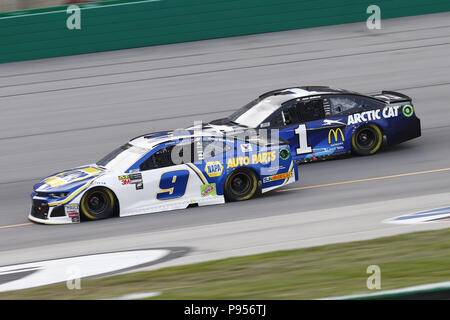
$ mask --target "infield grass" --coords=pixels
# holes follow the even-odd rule
[[[366,272],[368,265],[378,265],[381,269],[381,289],[386,290],[422,284],[446,281],[450,281],[450,228],[436,231],[419,232],[372,240],[330,245],[303,249],[275,252],[220,260],[152,271],[127,274],[92,280],[81,280],[81,290],[68,290],[65,283],[18,291],[0,293],[0,299],[91,299],[112,298],[131,293],[158,292],[163,293],[153,299],[307,299],[375,292],[366,289],[366,281],[369,276]]]

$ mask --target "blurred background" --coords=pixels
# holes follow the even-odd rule
[[[79,3],[96,2],[105,1],[103,0],[95,0],[97,1],[91,0],[0,0],[0,11],[11,11],[28,9],[37,8],[48,7]]]

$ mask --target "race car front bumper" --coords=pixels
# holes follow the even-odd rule
[[[32,203],[30,213],[28,217],[31,221],[43,224],[71,224],[80,222],[80,218],[78,209],[78,205],[71,204],[67,205],[53,206],[47,202],[47,199],[38,197],[32,198]]]

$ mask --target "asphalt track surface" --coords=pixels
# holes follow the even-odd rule
[[[449,227],[446,223],[407,226],[384,224],[382,220],[410,212],[450,205],[450,13],[384,20],[381,30],[370,31],[361,23],[117,51],[6,64],[0,66],[0,265],[127,249],[175,247],[189,247],[192,251],[186,256],[162,265],[178,264],[266,251],[372,238],[418,230]],[[251,201],[63,226],[32,225],[27,219],[30,206],[29,194],[34,183],[51,173],[96,161],[115,147],[138,135],[159,130],[187,127],[195,120],[207,121],[225,116],[265,91],[297,85],[328,85],[368,93],[394,89],[413,97],[417,113],[422,121],[423,136],[370,157],[353,157],[299,166],[301,181]]]

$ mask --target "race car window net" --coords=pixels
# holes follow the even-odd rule
[[[124,172],[143,156],[151,150],[135,146],[128,143],[118,148],[113,151],[96,163],[98,166],[105,167],[106,169],[118,172]]]
[[[325,118],[325,114],[323,106],[323,102],[322,99],[315,99],[308,101],[304,102],[300,102],[296,104],[296,109],[298,113],[299,119],[303,122],[313,121],[318,120]]]

